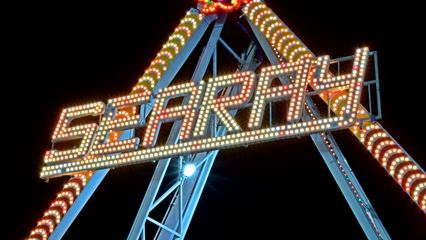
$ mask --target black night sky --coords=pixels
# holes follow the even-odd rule
[[[39,178],[44,152],[50,148],[50,138],[61,110],[67,107],[126,95],[137,81],[185,13],[196,2],[191,0],[141,1],[139,5],[121,2],[92,5],[61,1],[51,4],[37,3],[12,7],[3,32],[6,64],[2,76],[3,118],[7,120],[2,131],[7,145],[3,145],[4,181],[2,214],[6,233],[0,239],[22,239],[27,237],[67,178],[56,178],[47,183]],[[365,239],[363,232],[309,137],[301,138],[220,151],[188,231],[186,239]],[[418,115],[423,111],[424,58],[423,17],[419,6],[406,2],[381,4],[377,1],[290,1],[268,0],[267,3],[316,55],[330,54],[332,58],[351,55],[357,47],[368,46],[379,54],[384,119],[380,122],[422,167],[426,169],[425,136],[424,118]],[[122,239],[126,238],[153,171],[155,164],[145,164],[114,169],[109,173],[63,239]],[[348,130],[333,133],[384,225],[393,239],[426,239],[426,216],[394,181]],[[235,21],[239,14],[230,14],[223,37],[237,50],[245,49],[247,41],[232,35],[243,36]],[[219,74],[232,73],[236,68],[219,64]],[[189,67],[177,77],[188,78],[193,69]]]

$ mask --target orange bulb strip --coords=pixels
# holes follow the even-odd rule
[[[49,208],[44,213],[42,218],[38,221],[36,226],[30,233],[29,239],[33,240],[38,239],[47,240],[50,235],[54,230],[73,203],[85,185],[92,175],[92,172],[84,172],[77,174],[69,180],[67,182],[62,189],[58,194],[56,198],[51,204]]]
[[[215,0],[199,0],[197,1],[203,4],[201,10],[202,14],[209,14],[216,13],[219,11],[224,11],[228,12],[235,11],[239,9],[240,9],[242,4],[246,4],[250,2],[252,2],[252,0],[232,0],[231,3],[227,3],[219,2]]]
[[[426,213],[426,173],[404,150],[386,131],[378,122],[366,121],[361,125],[357,125],[351,128],[352,132],[384,168],[406,192],[419,207]],[[279,18],[276,14],[261,1],[255,0],[243,7],[243,11],[246,16],[268,40],[279,58],[284,57],[286,61],[291,62],[299,61],[305,59],[309,59],[313,61],[317,61],[317,59],[297,37]],[[331,108],[336,114],[341,115],[347,110],[348,100],[348,95],[347,91],[331,91]],[[363,119],[370,117],[367,111],[361,106],[358,110],[358,118]],[[322,94],[321,98],[327,103],[327,95]],[[313,88],[317,88],[313,82],[310,83]]]

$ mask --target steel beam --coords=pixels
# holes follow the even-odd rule
[[[351,208],[355,216],[362,228],[364,232],[369,239],[390,239],[388,234],[376,213],[374,218],[372,218],[364,211],[359,202],[355,200],[355,197],[352,193],[351,187],[347,183],[342,173],[333,162],[337,162],[336,161],[328,150],[328,147],[321,137],[321,134],[312,134],[311,137],[314,143],[338,185],[347,202]],[[280,61],[274,52],[269,42],[265,37],[250,20],[246,18],[253,32],[271,64],[275,65],[280,64]],[[354,186],[365,201],[369,203],[369,201],[357,179],[351,171],[351,180],[355,183]],[[332,146],[336,153],[338,152],[342,164],[346,169],[350,169],[349,165],[343,155],[336,143]],[[306,99],[307,104],[313,112],[316,112],[313,102],[308,96]],[[289,79],[279,78],[283,83],[288,84]],[[370,203],[371,212],[375,213],[373,208]]]
[[[175,221],[178,219],[182,219],[182,217],[179,213],[186,215],[187,209],[187,204],[191,196],[191,189],[200,181],[195,181],[203,178],[207,179],[210,169],[206,169],[206,164],[204,164],[202,170],[195,174],[190,178],[183,182],[180,188],[181,190],[174,202],[171,203],[171,208],[166,217],[163,223],[167,226],[171,226],[175,230],[179,225],[181,229],[180,235],[183,237],[185,234],[189,225],[188,221],[181,222]],[[221,15],[217,21],[213,29],[208,42],[202,54],[192,77],[192,81],[199,82],[204,76],[213,55],[213,65],[217,64],[215,55],[217,48],[217,43],[224,26],[226,19],[226,15]],[[174,235],[167,231],[160,228],[157,239],[172,239]],[[178,206],[183,206],[183,211],[179,212]],[[179,198],[181,202],[177,205],[176,201]],[[210,161],[213,165],[214,159]],[[196,207],[196,204],[191,205]],[[202,156],[201,154],[196,156]]]
[[[222,45],[240,64],[244,64],[243,60],[241,58],[227,43],[221,38],[219,38],[219,41]]]
[[[81,192],[75,200],[64,216],[51,234],[48,239],[51,240],[61,239],[64,235],[83,208],[95,191],[105,177],[109,171],[109,169],[103,169],[95,172]],[[119,140],[123,140],[130,139],[134,134],[134,130],[126,130],[120,136]]]
[[[158,164],[143,200],[129,234],[128,240],[139,239],[141,235],[145,235],[144,231],[146,222],[155,200],[162,182],[171,160],[171,157],[166,159],[160,160]],[[226,16],[221,16],[216,22],[209,40],[206,47],[203,51],[196,69],[191,80],[197,83],[201,80],[207,69],[209,63],[217,44],[217,38],[220,36]],[[170,132],[167,144],[174,144],[177,142],[180,131],[181,121],[175,121]],[[182,66],[186,59],[175,63]],[[197,44],[195,44],[190,48],[194,49]],[[174,234],[169,231],[166,231],[170,234]],[[188,101],[187,97],[184,101]]]
[[[167,70],[163,75],[160,80],[156,85],[153,90],[153,94],[157,94],[159,90],[167,87],[175,77],[177,73],[181,68],[193,51],[198,44],[201,39],[204,35],[210,24],[217,19],[217,15],[207,15],[202,21],[194,31],[191,36],[182,48],[179,53],[175,58],[170,64],[169,68]],[[193,11],[198,11],[196,10],[190,10]]]
[[[103,169],[95,172],[65,215],[50,236],[49,239],[61,239],[68,229],[95,191],[109,171],[109,169]],[[163,75],[154,89],[154,91],[169,85],[183,64],[192,52],[195,47],[201,39],[211,22],[218,17],[215,15],[209,15],[199,25],[185,45],[175,58],[172,65]],[[119,140],[126,140],[129,134],[133,134],[134,130],[128,130],[121,133]],[[145,118],[152,109],[152,102],[144,108]],[[192,9],[189,11],[196,11],[198,10]]]
[[[190,223],[202,193],[215,159],[219,151],[215,150],[208,153],[202,153],[196,154],[193,163],[197,166],[201,166],[199,170],[192,177],[187,179],[182,185],[183,193],[184,211],[181,236],[184,238],[187,232]],[[256,48],[255,44],[250,44],[247,53],[245,54],[246,58],[242,61],[246,64],[240,66],[240,71],[254,70],[260,65],[255,58]],[[164,224],[175,229],[178,227],[176,220],[178,211],[177,210],[176,200],[171,203],[172,208]],[[226,134],[226,128],[222,126],[216,127],[217,121],[213,119],[212,124],[218,137]],[[157,239],[166,240],[166,239],[170,240],[173,236],[169,231],[161,230],[161,231]],[[225,95],[233,94],[239,91],[239,88],[228,88]],[[238,110],[232,110],[229,114],[235,115]]]

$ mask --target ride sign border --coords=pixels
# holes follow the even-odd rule
[[[174,157],[189,154],[283,139],[320,132],[349,128],[357,122],[357,115],[368,56],[368,48],[361,48],[356,50],[352,71],[348,74],[335,77],[327,74],[330,63],[329,56],[324,56],[315,61],[305,60],[262,68],[257,80],[255,72],[247,71],[211,79],[207,82],[201,81],[197,86],[193,81],[159,90],[156,96],[153,110],[148,121],[144,122],[142,111],[138,114],[137,109],[141,109],[152,100],[153,92],[147,89],[130,95],[109,100],[107,105],[99,102],[64,109],[52,137],[52,143],[81,140],[80,145],[70,150],[47,150],[44,160],[44,165],[40,174],[42,178],[48,178],[72,174],[83,171],[115,167],[158,160],[168,157]],[[337,90],[347,90],[348,100],[343,115],[305,121],[301,121],[306,94],[314,95]],[[266,103],[275,101],[290,101],[286,118],[286,124],[267,128],[260,128]],[[182,127],[179,137],[179,142],[173,145],[157,146],[156,141],[162,122],[182,120]],[[112,131],[132,130],[146,125],[146,129],[141,145],[138,137],[120,141],[108,142],[108,136]],[[229,113],[229,109],[237,109],[252,104],[248,124],[248,131],[244,131]],[[70,127],[72,120],[89,116],[102,116],[99,126],[95,123]],[[209,136],[209,125],[218,123],[224,125],[229,133],[223,136]],[[238,87],[239,93],[226,97],[217,97],[218,93],[221,89],[232,86]],[[182,105],[175,107],[166,107],[168,100],[177,97],[187,97]],[[289,78],[292,83],[273,87],[271,85],[272,79],[281,77]],[[118,116],[119,111],[129,113],[125,116]],[[312,89],[308,89],[307,85],[311,83]]]

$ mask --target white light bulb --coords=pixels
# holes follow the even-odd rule
[[[194,174],[196,170],[196,166],[193,164],[187,164],[186,166],[185,164],[183,171],[183,175],[186,177],[190,177]]]

